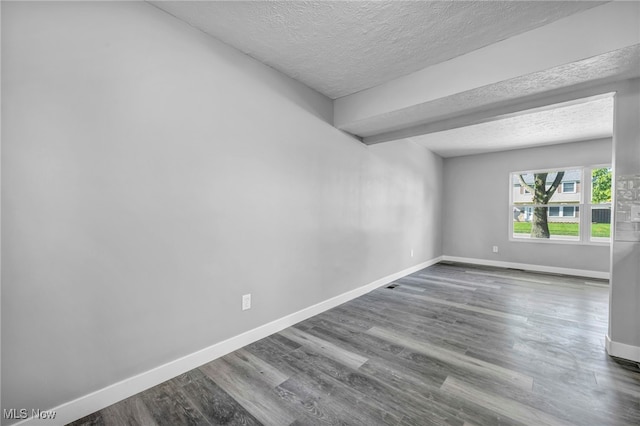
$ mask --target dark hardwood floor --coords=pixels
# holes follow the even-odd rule
[[[640,369],[638,364],[610,358],[603,349],[608,317],[608,288],[605,281],[466,265],[441,263],[396,281],[394,288],[383,287],[307,320],[73,423],[77,425],[312,425],[319,424],[366,425],[640,425]]]

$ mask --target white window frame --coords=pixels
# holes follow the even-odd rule
[[[606,167],[611,168],[611,164],[598,164],[596,165],[557,167],[541,169],[514,171],[509,173],[509,207],[511,212],[515,207],[521,210],[527,207],[537,207],[532,204],[524,206],[514,204],[513,193],[513,178],[519,174],[533,174],[543,172],[552,172],[565,170],[580,170],[580,190],[577,190],[578,186],[574,181],[576,191],[571,193],[580,193],[580,201],[578,204],[572,203],[561,203],[547,204],[546,206],[560,207],[559,212],[560,216],[551,216],[554,217],[571,217],[569,216],[563,216],[563,206],[574,207],[574,216],[576,207],[580,213],[579,218],[579,235],[577,239],[571,240],[524,238],[514,237],[514,225],[513,215],[510,215],[508,230],[508,238],[510,242],[553,244],[596,245],[610,245],[610,240],[591,240],[591,225],[592,207],[600,207],[609,205],[611,204],[591,204],[592,199],[591,196],[592,186],[591,179],[593,170]],[[613,234],[613,222],[611,228],[610,239]]]
[[[576,217],[576,207],[579,207],[576,205],[563,205],[561,206],[560,207],[561,217]],[[566,214],[565,209],[568,209],[566,208],[570,208],[573,210],[571,215]]]
[[[575,181],[571,181],[569,182],[563,182],[562,185],[562,193],[576,193],[577,184]],[[573,190],[569,191],[566,191],[564,185],[567,184],[572,184],[573,186]]]

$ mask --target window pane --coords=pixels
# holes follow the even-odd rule
[[[611,203],[611,191],[612,171],[610,167],[603,168],[593,169],[591,174],[592,190],[592,198],[591,202],[595,204],[606,203]]]
[[[513,238],[532,239],[567,240],[574,241],[579,240],[580,225],[579,222],[579,206],[517,206],[512,206],[513,212]]]
[[[512,180],[513,187],[512,192],[512,199],[514,204],[523,204],[527,203],[536,204],[561,203],[581,203],[580,192],[580,182],[582,173],[581,169],[569,169],[567,170],[551,170],[529,173],[512,173]]]
[[[592,206],[590,240],[596,242],[610,242],[611,213],[611,206]]]

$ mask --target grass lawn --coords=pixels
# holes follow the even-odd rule
[[[555,223],[549,222],[549,230],[552,235],[579,236],[579,223]],[[610,237],[610,224],[594,223],[591,227],[592,237]],[[531,223],[527,222],[514,222],[514,233],[521,234],[530,234],[531,230]]]

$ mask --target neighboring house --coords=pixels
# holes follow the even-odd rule
[[[566,170],[562,180],[556,191],[549,201],[548,218],[549,222],[577,222],[579,218],[579,210],[581,187],[581,170]],[[513,174],[513,179],[512,198],[514,206],[514,220],[519,221],[530,221],[533,213],[533,207],[528,205],[532,204],[533,195],[525,187],[521,185],[517,175]],[[524,181],[529,185],[533,186],[534,178],[534,173],[523,174]],[[556,173],[549,173],[547,177],[547,188],[552,184],[556,176]]]

